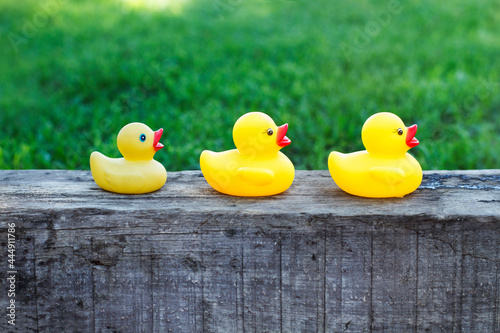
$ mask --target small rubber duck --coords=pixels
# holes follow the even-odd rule
[[[328,160],[329,171],[336,184],[344,191],[357,196],[378,198],[401,197],[416,190],[422,181],[422,169],[417,160],[407,152],[411,148],[416,146],[420,143],[415,137],[417,130],[417,125],[406,127],[400,118],[392,113],[382,112],[373,115],[367,119],[362,128],[362,142],[367,150],[347,154],[343,154],[335,151],[330,153]]]
[[[288,128],[288,124],[277,126],[271,117],[261,112],[251,112],[243,115],[236,122],[233,129],[233,140],[237,149],[222,152],[202,151],[200,158],[200,165],[202,173],[209,184],[217,191],[234,196],[268,196],[280,193],[289,188],[294,179],[295,172],[294,164],[279,150],[292,142],[286,135]]]
[[[145,124],[135,122],[128,124],[121,129],[117,137],[117,146],[124,158],[110,158],[98,152],[93,152],[90,156],[90,166],[93,177],[98,186],[105,190],[117,193],[130,194],[139,194],[146,193],[158,190],[165,184],[167,177],[167,173],[163,165],[153,159],[156,152],[164,147],[159,141],[163,133],[163,128],[154,132]]]

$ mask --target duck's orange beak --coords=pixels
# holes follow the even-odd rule
[[[292,142],[291,141],[286,135],[288,128],[288,124],[284,124],[284,125],[278,127],[277,135],[277,139],[276,139],[278,147],[284,147],[290,144]]]
[[[406,141],[407,146],[411,148],[416,146],[420,143],[419,142],[415,137],[417,130],[417,125],[415,124],[407,128],[407,132]]]
[[[161,127],[160,129],[154,132],[154,136],[153,147],[155,150],[156,151],[160,150],[160,149],[164,148],[164,145],[159,142],[160,139],[162,135],[163,131],[163,130]]]

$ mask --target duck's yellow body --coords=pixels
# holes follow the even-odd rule
[[[264,113],[258,112],[250,112],[239,118],[233,129],[233,138],[237,149],[221,152],[203,151],[200,157],[200,166],[203,174],[209,185],[219,192],[236,196],[267,196],[280,193],[288,189],[293,182],[295,172],[293,164],[279,149],[289,144],[290,140],[285,136],[288,126],[287,124],[277,127],[272,119]]]
[[[422,181],[422,168],[416,159],[406,151],[420,143],[414,138],[417,128],[416,124],[406,128],[400,118],[393,114],[384,112],[373,115],[365,123],[362,130],[362,137],[366,150],[347,154],[343,154],[335,151],[330,154],[328,160],[328,165],[331,175],[335,182],[340,188],[348,193],[359,196],[378,198],[401,197],[416,190]]]
[[[139,123],[132,123],[125,126],[120,132],[117,139],[118,143],[118,147],[124,158],[110,158],[98,152],[93,152],[90,157],[90,166],[93,177],[98,186],[105,190],[117,193],[130,194],[139,194],[146,193],[158,190],[165,184],[167,177],[167,173],[163,165],[153,159],[154,154],[164,146],[159,141],[163,131],[162,129],[154,132],[146,125]]]
[[[283,153],[279,152],[276,157],[265,159],[250,159],[242,154],[236,149],[228,151],[222,152],[203,151],[200,160],[201,169],[206,180],[216,190],[223,193],[238,196],[265,196],[277,194],[282,192],[289,188],[293,181],[294,177],[294,167],[292,163]]]
[[[128,161],[124,158],[110,158],[98,152],[92,152],[90,160],[91,170],[94,179],[98,186],[107,191],[126,194],[137,194],[146,193],[158,190],[165,184],[167,177],[167,173],[163,165],[154,160],[148,161]]]
[[[422,181],[422,170],[418,162],[414,157],[407,153],[402,157],[396,159],[373,156],[366,151],[361,151],[348,154],[344,154],[337,152],[332,152],[329,157],[328,164],[330,172],[336,184],[343,190],[348,193],[359,196],[376,198],[397,197],[401,197],[416,190]]]

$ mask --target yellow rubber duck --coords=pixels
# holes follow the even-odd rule
[[[378,198],[401,197],[416,190],[422,181],[422,169],[417,160],[407,152],[411,148],[416,146],[420,143],[415,137],[417,125],[406,127],[400,118],[394,114],[386,112],[382,112],[373,115],[367,119],[362,129],[362,140],[366,150],[348,154],[344,154],[334,151],[329,155],[328,164],[331,175],[337,185],[346,192],[357,196]]]
[[[130,123],[123,127],[118,134],[117,141],[118,148],[124,158],[110,158],[98,152],[93,152],[90,156],[90,164],[92,175],[98,186],[105,190],[117,193],[130,194],[138,194],[151,192],[159,189],[165,184],[167,177],[167,173],[163,165],[153,159],[156,152],[164,147],[159,141],[163,133],[163,129],[153,132],[147,125],[140,123]]]
[[[209,184],[216,190],[223,193],[236,196],[267,196],[280,193],[289,188],[293,181],[295,172],[292,162],[279,150],[292,142],[286,135],[288,128],[287,124],[278,127],[271,117],[261,112],[250,112],[240,117],[236,122],[233,129],[233,140],[237,149],[221,152],[203,151],[200,157],[200,165],[202,173]]]

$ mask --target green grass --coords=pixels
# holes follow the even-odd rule
[[[162,141],[167,147],[155,156],[168,170],[199,169],[198,158],[203,148],[218,151],[233,148],[231,133],[234,122],[241,114],[256,110],[267,112],[278,125],[288,121],[291,145],[282,150],[294,163],[297,169],[326,169],[328,152],[335,150],[346,152],[363,149],[359,132],[367,117],[376,112],[387,111],[397,113],[407,125],[417,122],[420,145],[410,151],[421,163],[424,169],[457,169],[500,168],[500,3],[496,0],[405,1],[377,27],[373,17],[391,7],[392,0],[383,1],[175,0],[176,5],[157,8],[150,6],[132,6],[126,1],[0,0],[0,169],[50,168],[61,169],[88,169],[88,158],[93,149],[118,158],[116,136],[121,127],[129,122],[142,121],[154,129],[165,128]],[[55,3],[47,16],[40,3]]]

